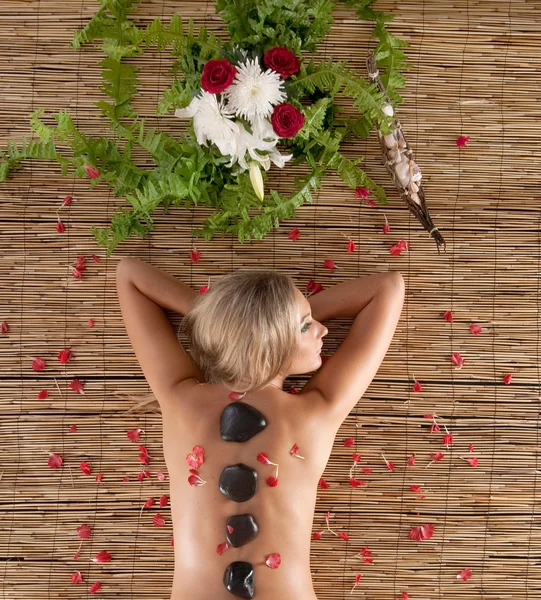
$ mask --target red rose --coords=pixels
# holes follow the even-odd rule
[[[274,130],[277,135],[283,138],[293,138],[303,126],[305,118],[303,114],[299,111],[290,103],[285,103],[276,106],[271,117],[271,122]]]
[[[300,61],[290,50],[284,47],[276,47],[267,51],[264,55],[264,63],[266,67],[280,74],[282,79],[286,79],[300,70]]]
[[[230,86],[234,79],[236,74],[236,68],[226,59],[214,59],[207,62],[204,67],[201,79],[201,85],[204,91],[214,94],[221,92]]]

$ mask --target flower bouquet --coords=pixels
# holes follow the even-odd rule
[[[240,241],[262,238],[269,230],[294,215],[298,206],[313,201],[312,193],[320,187],[325,173],[335,171],[349,188],[371,193],[380,204],[387,204],[385,192],[359,165],[363,157],[349,158],[342,153],[343,141],[368,137],[374,128],[384,136],[393,132],[394,110],[403,101],[397,91],[405,82],[399,70],[408,68],[401,48],[409,45],[390,34],[385,25],[394,18],[371,8],[372,0],[346,0],[342,3],[356,10],[358,19],[375,21],[374,34],[378,41],[374,54],[383,88],[351,69],[345,61],[306,59],[306,53],[313,53],[329,32],[333,21],[332,11],[339,0],[217,0],[216,9],[227,26],[230,40],[224,42],[191,21],[186,25],[176,13],[167,25],[157,18],[145,28],[136,24],[128,15],[138,0],[100,0],[101,7],[85,28],[76,33],[72,45],[77,48],[100,39],[106,56],[102,62],[105,99],[95,103],[110,124],[111,136],[91,137],[76,127],[67,109],[47,117],[42,108],[33,112],[30,124],[39,139],[19,144],[8,142],[6,151],[0,151],[0,182],[26,158],[58,161],[65,176],[72,170],[76,176],[91,179],[91,184],[106,183],[116,196],[124,197],[132,207],[113,216],[109,228],[91,228],[98,245],[106,246],[108,255],[129,235],[145,236],[152,228],[152,214],[161,203],[165,213],[170,205],[202,205],[215,211],[193,234],[208,240],[218,233],[236,235]],[[137,65],[134,59],[152,45],[162,52],[169,50],[175,58],[172,81],[157,104],[165,125],[175,125],[167,116],[176,115],[188,125],[186,134],[148,127],[130,103],[137,92]],[[276,174],[290,165],[302,165],[293,191],[286,195],[275,188]],[[145,149],[154,165],[143,168],[134,163],[130,153],[135,146]],[[345,107],[341,98],[349,98],[351,106]]]
[[[283,155],[275,148],[281,138],[294,138],[304,124],[305,115],[289,102],[282,82],[300,70],[300,61],[288,48],[277,47],[267,50],[263,56],[263,69],[257,57],[249,60],[247,52],[242,52],[243,58],[236,67],[226,59],[212,59],[204,65],[201,81],[202,92],[192,100],[187,108],[175,110],[175,116],[193,118],[194,131],[199,144],[214,143],[222,155],[231,158],[225,166],[233,169],[232,174],[236,175],[248,170],[254,191],[261,201],[265,197],[261,166],[268,172],[271,162],[282,169],[294,154]]]

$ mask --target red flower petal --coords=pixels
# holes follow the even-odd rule
[[[361,471],[362,473],[367,474],[371,474],[373,471],[373,469],[369,468],[362,468]]]
[[[351,591],[350,590],[350,594],[352,594],[357,585],[360,583],[362,576],[361,574],[356,574],[355,581],[355,583]]]
[[[65,232],[65,226],[59,217],[57,223],[56,227],[56,231],[59,233],[61,233]]]
[[[418,485],[411,485],[409,489],[413,492],[416,493],[422,493],[422,490],[420,486]]]
[[[68,387],[77,393],[83,394],[84,396],[84,389],[82,384],[79,379],[74,379],[69,385]]]
[[[363,480],[358,480],[354,479],[356,478],[350,477],[349,481],[351,486],[355,488],[366,485],[366,482]]]
[[[218,555],[222,555],[229,547],[228,543],[227,542],[223,542],[218,545],[216,551]]]
[[[355,445],[355,439],[351,437],[346,439],[343,441],[344,447],[350,447]]]
[[[453,315],[452,311],[448,311],[450,310],[446,311],[445,311],[443,315],[444,319],[449,322],[453,322]]]
[[[509,374],[505,376],[504,375],[503,380],[506,385],[510,384],[513,376],[513,374]]]
[[[472,458],[468,458],[467,460],[472,467],[477,467],[478,465],[478,458],[474,457]]]
[[[288,237],[288,238],[292,240],[296,240],[299,239],[300,235],[300,230],[296,227],[295,227],[289,232]]]
[[[461,356],[459,352],[456,352],[452,354],[451,358],[451,362],[453,362],[456,366],[457,364],[457,370],[461,368],[464,365],[465,361]]]
[[[85,165],[85,167],[88,177],[92,179],[96,179],[100,174],[99,170],[91,165]]]
[[[355,198],[363,198],[363,199],[367,198],[370,192],[370,190],[366,188],[362,187],[357,187],[355,190]]]
[[[474,450],[474,446],[475,445],[471,444],[469,446],[469,452],[473,452]]]
[[[470,327],[470,332],[474,335],[479,335],[482,331],[482,327],[476,324],[471,324]]]
[[[66,195],[62,203],[61,207],[67,206],[71,204],[73,200],[72,196],[68,195]]]
[[[417,392],[421,392],[422,390],[423,389],[421,383],[416,380],[414,380],[414,384],[412,390],[412,391]]]
[[[322,538],[323,532],[323,531],[321,532],[314,532],[312,537],[314,538],[312,539],[318,540]]]
[[[166,507],[169,501],[169,497],[165,495],[161,495],[163,496],[160,496],[159,503],[160,508]]]
[[[200,260],[200,251],[194,248],[190,252],[190,258],[191,262],[199,262]]]
[[[8,331],[8,325],[7,321],[3,321],[1,325],[1,333],[7,333]]]
[[[470,579],[472,575],[472,573],[471,569],[467,568],[463,569],[458,575],[457,573],[457,579],[460,580],[464,581],[464,582]]]
[[[59,358],[61,364],[66,364],[71,358],[71,350],[69,349],[64,349],[58,353],[58,360]]]
[[[263,452],[259,452],[257,456],[257,459],[260,463],[265,464],[274,464],[269,460],[267,455]]]
[[[81,583],[83,580],[81,572],[76,572],[71,575],[71,579],[72,583]]]
[[[203,481],[198,475],[193,474],[189,476],[188,481],[191,486],[201,486],[207,483],[204,479]]]
[[[98,581],[97,581],[89,588],[89,592],[91,593],[95,593],[98,592],[101,588],[101,583]]]
[[[198,457],[204,458],[205,451],[203,447],[199,445],[195,445],[192,449],[192,452]]]
[[[35,357],[33,360],[32,365],[32,369],[35,371],[42,371],[45,369],[46,365],[45,361],[39,357]]]
[[[104,563],[109,562],[113,559],[112,558],[109,552],[105,551],[100,551],[95,557],[92,561],[98,563]]]
[[[60,466],[62,465],[63,461],[60,455],[52,453],[50,453],[48,461],[48,465],[52,468],[56,469],[61,467]]]
[[[407,460],[407,466],[414,466],[416,461],[416,455],[411,455]]]
[[[155,503],[155,499],[152,497],[148,499],[143,506],[143,508],[148,508],[152,507]]]
[[[435,422],[433,424],[432,422],[430,429],[430,433],[436,432],[440,432],[441,429],[439,425]]]
[[[80,463],[80,468],[83,473],[87,475],[90,475],[91,473],[91,468],[89,464],[88,463],[83,461],[83,462]]]
[[[452,444],[453,440],[453,436],[452,433],[447,432],[443,437],[443,441],[444,445],[448,446]]]
[[[433,535],[435,530],[434,525],[430,524],[426,524],[426,525],[414,527],[410,530],[409,534],[409,538],[415,541],[418,541],[430,539]]]
[[[372,551],[371,551],[365,547],[364,546],[361,550],[360,554],[363,556],[370,556],[372,555]]]
[[[271,487],[276,487],[278,484],[278,478],[273,476],[270,476],[266,479],[266,483]]]
[[[330,259],[327,259],[324,261],[323,268],[334,270],[338,268],[334,261]]]
[[[347,533],[345,532],[339,532],[337,536],[346,541],[350,540],[349,539],[349,537]]]
[[[433,461],[440,461],[444,459],[445,455],[445,454],[441,452],[437,452],[435,453],[431,453],[431,454]]]
[[[202,294],[200,295],[207,293],[207,292],[209,289],[210,288],[206,285],[204,285],[199,288],[199,294]]]
[[[275,569],[279,567],[281,563],[281,557],[279,553],[272,553],[267,557],[266,561],[266,565],[270,567],[271,569]]]
[[[330,486],[329,485],[325,480],[323,477],[321,477],[318,484],[321,489],[329,489]]]
[[[409,242],[405,240],[400,240],[398,243],[390,248],[390,253],[394,256],[400,256],[403,251],[408,250],[409,250],[410,246]]]
[[[470,136],[459,136],[456,141],[456,143],[457,147],[461,148],[467,146],[467,145],[470,140]]]
[[[136,429],[128,430],[127,433],[127,437],[131,440],[129,441],[135,442],[135,443],[139,441],[141,432],[143,432],[144,431],[140,428],[134,428]]]
[[[38,393],[37,398],[38,399],[45,399],[49,396],[49,392],[46,390],[42,390]]]
[[[391,471],[393,471],[395,468],[395,464],[390,461],[387,460],[383,454],[382,456],[386,464],[387,469]]]
[[[353,459],[355,463],[361,462],[360,461],[362,457],[360,454],[354,453],[353,452],[352,457]]]
[[[235,401],[239,400],[245,396],[246,392],[235,392],[233,391],[229,393],[228,398],[231,400]]]
[[[81,539],[88,539],[91,535],[91,529],[88,525],[84,524],[76,528],[77,534]]]
[[[318,293],[324,289],[322,285],[321,284],[314,281],[315,280],[310,280],[307,285],[306,287],[306,291],[312,293],[310,294],[314,295]]]
[[[348,243],[347,252],[350,253],[355,251],[356,249],[356,245],[351,238],[350,240],[349,238]]]
[[[73,559],[73,560],[77,560],[79,557],[81,553],[82,552],[78,551],[74,554]]]
[[[161,527],[165,526],[165,519],[158,513],[154,516],[153,520],[153,524],[157,527]]]

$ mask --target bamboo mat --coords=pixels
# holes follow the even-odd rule
[[[365,171],[388,190],[389,205],[372,207],[356,199],[338,179],[329,175],[315,202],[298,210],[296,217],[263,240],[242,245],[228,237],[207,242],[191,239],[190,231],[211,213],[172,207],[167,215],[156,213],[152,236],[124,241],[110,258],[93,242],[90,226],[104,226],[124,203],[102,185],[90,192],[87,182],[62,177],[57,165],[35,161],[0,185],[1,252],[0,257],[0,321],[7,320],[11,329],[0,337],[0,474],[0,579],[2,598],[31,600],[89,598],[169,599],[173,573],[172,526],[165,508],[166,527],[153,527],[151,511],[139,512],[147,498],[168,493],[168,482],[159,482],[153,473],[165,470],[159,415],[121,416],[130,405],[113,394],[149,391],[126,336],[116,298],[114,271],[118,259],[129,254],[151,262],[196,287],[229,270],[265,264],[293,275],[302,289],[312,277],[326,286],[360,275],[398,269],[406,279],[406,300],[398,330],[376,378],[341,428],[324,476],[331,488],[319,489],[313,530],[324,530],[326,511],[333,511],[332,529],[350,533],[348,543],[329,534],[312,541],[312,575],[319,600],[350,598],[393,600],[406,591],[412,600],[532,599],[541,597],[539,319],[540,205],[541,4],[530,0],[383,1],[376,8],[397,15],[389,30],[412,45],[407,51],[411,65],[398,116],[423,174],[423,185],[432,216],[447,242],[447,253],[438,255],[434,242],[405,208],[382,166],[376,136],[347,145],[347,156],[365,155]],[[0,4],[0,143],[29,134],[28,114],[33,110],[69,108],[78,126],[90,135],[107,132],[93,103],[100,99],[100,50],[86,46],[79,53],[68,46],[73,34],[99,7],[88,0],[3,0]],[[138,60],[141,84],[134,108],[152,125],[180,133],[183,124],[173,117],[152,118],[160,94],[169,83],[171,59],[149,51]],[[349,60],[362,73],[372,25],[355,21],[353,11],[339,7],[331,34],[317,55]],[[176,11],[224,36],[224,28],[211,2],[143,0],[135,12],[142,25]],[[152,480],[136,481],[140,469],[125,431],[138,427],[145,430],[144,442],[152,456]],[[352,451],[362,453],[368,486],[353,489],[347,479]],[[347,331],[348,321],[331,322],[325,350],[330,355]],[[407,537],[411,527],[427,523],[436,526],[432,539],[415,543]],[[94,530],[77,561],[72,559],[80,544],[75,529],[85,522]],[[67,232],[56,234],[56,210],[67,193],[75,199],[62,213]],[[81,281],[69,275],[77,255],[86,255],[88,268]],[[277,176],[276,186],[288,190],[297,171],[289,167]],[[82,474],[78,464],[84,460],[105,477],[99,482]],[[62,455],[65,467],[54,471],[47,466],[48,450]],[[394,257],[388,250],[402,238],[411,244],[410,251]],[[426,413],[438,414],[442,432],[430,434]],[[47,370],[36,374],[30,367],[34,355],[48,360]],[[115,560],[99,565],[90,560],[105,547]],[[443,424],[455,434],[449,451],[442,446]],[[67,387],[74,377],[85,383],[85,395],[76,394]],[[70,347],[75,359],[60,365],[58,351]],[[373,564],[363,564],[357,556],[364,546],[372,552]],[[71,584],[70,575],[79,569],[86,576],[83,585]],[[104,587],[95,597],[87,592],[89,585],[99,579]],[[459,134],[472,137],[467,149],[455,148]],[[321,267],[329,257],[341,268],[332,274]],[[462,583],[455,576],[465,568],[473,570],[471,580]],[[449,358],[459,351],[466,364],[457,370]],[[446,458],[427,467],[431,453],[443,450]],[[188,261],[194,244],[202,252],[199,264]],[[346,253],[348,236],[358,244],[356,253]],[[296,225],[302,233],[294,242],[286,235]],[[408,490],[413,484],[422,486],[424,499]],[[417,465],[406,470],[405,461],[416,453]],[[479,457],[476,469],[459,457]],[[470,334],[471,323],[482,325],[481,335]],[[49,399],[36,400],[39,390],[49,389]],[[454,323],[443,320],[445,310],[453,310]],[[387,471],[380,453],[397,466]],[[424,386],[422,392],[413,392],[414,377]],[[350,596],[357,572],[364,577]],[[353,448],[343,447],[347,437],[356,439]],[[392,232],[381,233],[387,217]],[[512,372],[510,386],[501,379]],[[175,327],[181,317],[170,314]]]

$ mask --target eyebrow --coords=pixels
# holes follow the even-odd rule
[[[309,314],[306,314],[303,318],[301,322],[305,322],[303,321],[305,320],[309,317],[311,313],[307,313]]]

